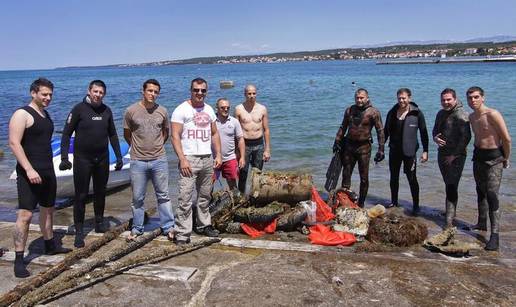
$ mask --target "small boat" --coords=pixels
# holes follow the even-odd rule
[[[231,80],[223,80],[219,82],[220,88],[222,89],[226,89],[233,88],[234,86],[234,82]]]
[[[60,198],[74,197],[73,166],[72,169],[63,171],[59,170],[59,165],[61,161],[61,152],[60,147],[61,137],[53,137],[51,143],[53,154],[53,163],[57,181],[57,187],[56,196]],[[126,185],[130,183],[130,163],[129,146],[125,140],[120,140],[120,148],[124,163],[123,168],[119,171],[115,171],[116,157],[112,148],[109,144],[109,177],[107,185],[107,190]],[[70,138],[69,159],[73,164],[73,151],[74,137]],[[14,170],[9,179],[16,179],[17,177],[16,170]],[[90,188],[89,193],[92,194],[93,190],[92,183],[90,183]]]

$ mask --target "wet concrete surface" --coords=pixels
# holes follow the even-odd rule
[[[194,267],[198,271],[187,281],[170,281],[126,274],[121,274],[79,290],[68,293],[45,303],[49,306],[97,306],[101,305],[122,306],[132,305],[215,306],[260,306],[264,305],[281,306],[383,306],[387,305],[408,306],[483,306],[487,305],[514,306],[516,298],[516,205],[511,196],[502,198],[501,250],[497,252],[476,251],[469,258],[453,258],[430,252],[419,246],[405,249],[393,249],[382,252],[358,252],[363,242],[351,247],[329,247],[316,252],[304,252],[234,247],[218,244],[163,261],[163,266]],[[438,233],[444,224],[443,207],[443,189],[436,186],[434,191],[421,192],[422,214],[417,218],[428,226],[430,235]],[[111,225],[118,224],[130,217],[130,189],[124,189],[108,196],[106,216]],[[458,212],[458,227],[476,222],[476,198],[474,187],[462,186]],[[3,281],[0,285],[0,293],[6,293],[21,281],[13,276],[11,262],[0,261],[0,270]],[[306,237],[296,232],[263,236],[260,240],[302,243],[309,244]],[[457,239],[484,244],[490,233],[460,230]],[[39,232],[31,230],[28,242],[28,249],[33,255],[42,254],[43,244]],[[73,221],[72,207],[56,211],[55,224],[69,226]],[[410,214],[408,187],[402,186],[400,196],[403,208],[388,209],[401,214]],[[11,236],[12,224],[2,224],[0,230],[4,235],[0,237],[0,245],[13,249]],[[56,230],[56,236],[67,247],[73,247],[73,236]],[[14,221],[14,210],[5,205],[0,212],[3,221]],[[159,244],[172,244],[161,239],[149,244],[137,252],[145,252]],[[47,267],[30,263],[28,267],[33,275]],[[371,193],[368,206],[386,200]],[[86,213],[87,221],[92,225],[93,209],[88,204]],[[147,206],[154,205],[154,196],[149,192],[146,202]],[[234,239],[250,239],[244,235],[231,235]],[[87,244],[97,238],[90,234],[86,240]],[[37,224],[37,212],[32,222]]]

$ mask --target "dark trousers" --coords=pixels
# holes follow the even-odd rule
[[[239,189],[241,193],[245,193],[247,179],[249,170],[249,166],[258,168],[258,169],[262,170],[264,161],[263,162],[264,144],[261,144],[252,146],[246,144],[245,155],[245,166],[240,170],[239,175],[238,189]]]
[[[419,207],[419,186],[416,175],[416,164],[417,159],[415,156],[411,157],[406,156],[399,150],[391,148],[389,152],[389,163],[390,177],[391,199],[392,204],[398,205],[399,178],[399,174],[401,167],[402,162],[403,164],[403,169],[409,183],[414,208]]]
[[[341,155],[342,167],[342,187],[349,189],[351,185],[351,181],[352,173],[356,163],[358,162],[358,167],[360,179],[360,190],[358,203],[362,205],[364,204],[368,191],[369,182],[368,181],[369,164],[371,155],[371,146],[369,142],[357,145],[346,144]]]
[[[109,175],[109,165],[108,156],[97,158],[82,157],[75,155],[73,165],[73,173],[75,190],[74,209],[74,224],[83,224],[85,217],[85,203],[88,195],[90,183],[90,179],[93,179],[94,205],[94,210],[96,221],[102,218],[104,214],[106,190],[106,187]]]

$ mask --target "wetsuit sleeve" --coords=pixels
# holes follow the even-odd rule
[[[349,124],[350,108],[347,108],[344,113],[343,119],[336,136],[336,140],[338,141],[342,141],[348,128]]]
[[[80,120],[79,111],[78,112],[79,106],[75,106],[69,114],[65,123],[62,134],[61,141],[61,160],[68,160],[68,156],[70,143],[70,139],[77,126],[77,125]]]
[[[387,113],[386,120],[384,128],[384,143],[386,143],[389,137],[390,133],[389,128],[390,130],[390,117],[391,113],[390,111]]]
[[[441,112],[438,112],[436,116],[436,117],[433,128],[432,133],[432,137],[435,138],[435,137],[439,132],[439,128],[440,116]]]
[[[380,112],[377,110],[376,109],[375,124],[375,128],[376,130],[379,147],[379,151],[384,151],[385,138],[384,131],[384,127],[382,123],[382,120]]]
[[[118,135],[117,136],[116,128],[114,123],[113,116],[111,110],[108,112],[110,113],[109,117],[108,128],[109,139],[117,160],[121,160],[122,158],[121,152]]]
[[[423,148],[423,152],[428,152],[429,146],[429,140],[428,133],[426,125],[425,118],[421,110],[418,114],[418,123],[420,132],[420,136]]]
[[[467,147],[471,139],[471,132],[470,125],[469,121],[467,117],[463,118],[458,119],[458,126],[456,127],[457,131],[457,137],[454,155],[458,155],[465,154],[467,151]]]

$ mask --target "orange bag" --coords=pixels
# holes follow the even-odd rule
[[[246,224],[242,223],[241,226],[242,230],[248,235],[253,238],[256,238],[261,236],[265,234],[266,233],[273,234],[275,231],[277,222],[277,218],[275,219],[269,223],[260,223]]]
[[[359,206],[351,200],[351,198],[343,191],[339,191],[336,193],[337,203],[334,208],[338,207],[351,208],[359,208]]]
[[[308,237],[312,244],[322,245],[327,246],[332,246],[341,245],[348,246],[353,244],[357,241],[353,234],[344,232],[333,231],[327,226],[318,224],[309,228],[310,232]]]
[[[335,218],[335,216],[332,211],[330,206],[329,206],[323,201],[315,187],[312,187],[311,196],[311,200],[316,203],[317,208],[316,209],[316,221],[319,222],[325,222]]]

